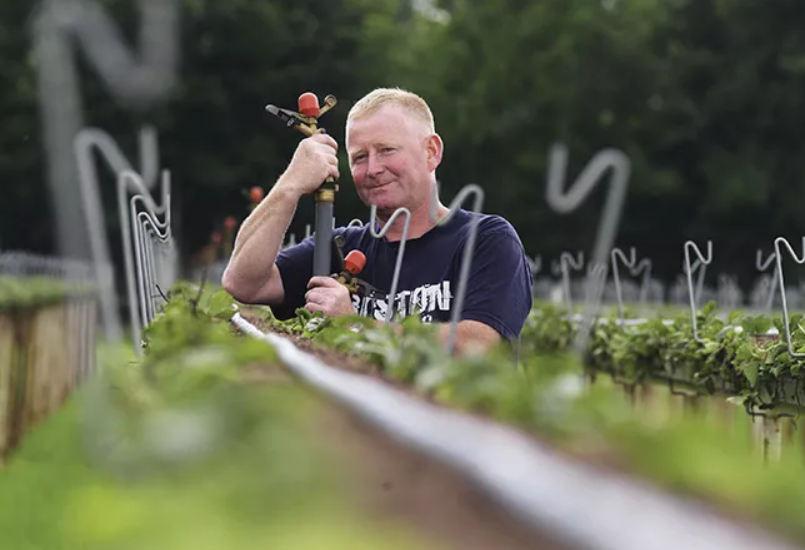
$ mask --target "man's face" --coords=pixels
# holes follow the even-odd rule
[[[430,173],[435,167],[433,146],[424,125],[395,105],[386,105],[374,114],[349,122],[347,129],[347,148],[351,172],[360,198],[367,205],[377,205],[378,212],[389,214],[399,207],[415,208],[427,201],[430,188]]]

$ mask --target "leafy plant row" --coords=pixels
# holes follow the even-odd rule
[[[169,290],[167,305],[144,333],[142,357],[134,358],[130,349],[99,349],[105,375],[95,379],[66,408],[33,433],[0,484],[0,503],[8,547],[77,548],[166,548],[202,550],[216,548],[323,548],[361,550],[381,547],[399,550],[427,547],[406,529],[366,521],[351,497],[340,459],[325,452],[332,449],[313,436],[317,418],[325,416],[319,404],[282,374],[273,346],[244,336],[230,325],[232,301],[225,293],[215,293],[182,283]],[[49,479],[48,492],[30,490],[43,479]]]
[[[668,401],[657,400],[652,407],[637,414],[608,376],[585,389],[583,375],[594,363],[602,372],[617,363],[630,366],[617,369],[635,380],[667,363],[656,363],[655,354],[672,366],[671,373],[689,372],[694,384],[707,388],[707,380],[714,381],[719,369],[732,369],[729,380],[751,401],[768,377],[797,376],[796,362],[783,362],[776,375],[763,362],[770,353],[778,354],[779,345],[758,344],[747,334],[763,332],[765,321],[759,317],[718,321],[710,305],[700,315],[703,343],[687,338],[682,318],[669,327],[656,320],[635,331],[623,331],[614,324],[598,326],[586,366],[568,351],[575,327],[557,310],[542,307],[533,312],[524,331],[518,369],[504,345],[488,354],[455,358],[446,356],[433,328],[408,317],[395,330],[358,317],[333,319],[299,309],[295,318],[278,321],[267,307],[243,309],[243,314],[265,328],[311,341],[312,345],[360,357],[377,365],[384,377],[404,383],[424,397],[454,408],[468,410],[517,426],[553,444],[558,449],[605,467],[635,473],[670,491],[699,497],[740,518],[755,521],[805,544],[805,529],[798,511],[805,503],[804,451],[798,447],[784,453],[779,461],[763,466],[752,439],[751,418],[738,409],[728,427],[710,417],[673,414]],[[731,320],[748,329],[744,333],[730,328]],[[675,360],[671,349],[684,355]],[[747,352],[753,357],[740,360]]]
[[[92,291],[92,286],[87,283],[79,283],[64,281],[48,277],[22,277],[0,276],[0,312],[13,310],[43,307],[61,302],[68,298],[85,296]]]
[[[689,315],[679,314],[668,323],[659,317],[647,319],[645,323],[621,327],[615,315],[603,317],[593,330],[590,347],[584,359],[585,365],[592,373],[607,373],[627,386],[655,382],[674,385],[703,394],[724,394],[733,396],[750,410],[800,411],[805,398],[805,361],[790,354],[784,337],[766,334],[773,325],[783,335],[785,328],[781,319],[735,312],[726,319],[717,317],[714,303],[709,303],[697,314],[698,340],[693,337],[692,324]],[[569,350],[577,325],[568,320],[561,309],[543,304],[529,316],[522,337],[524,347],[531,352]],[[805,331],[800,314],[789,317],[793,348],[799,352],[805,351]]]

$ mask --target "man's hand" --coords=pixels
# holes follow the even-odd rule
[[[278,185],[297,197],[314,192],[319,188],[328,176],[339,177],[337,150],[339,145],[330,135],[322,133],[317,133],[300,141],[289,165],[285,172],[278,181]]]
[[[331,277],[317,276],[310,279],[308,286],[308,291],[305,296],[306,303],[305,308],[311,312],[320,311],[329,316],[334,316],[355,315],[356,311],[353,305],[349,291],[346,287]]]

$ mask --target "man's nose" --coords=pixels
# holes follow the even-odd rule
[[[370,153],[368,157],[367,166],[367,174],[371,177],[375,176],[379,174],[384,170],[384,166],[380,159],[374,153]]]

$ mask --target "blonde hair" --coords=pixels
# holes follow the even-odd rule
[[[435,124],[433,115],[428,105],[423,98],[412,92],[394,87],[396,88],[378,88],[371,91],[353,105],[347,116],[347,122],[377,113],[382,107],[390,104],[397,105],[416,119],[424,124],[426,129],[430,133],[435,133]]]

